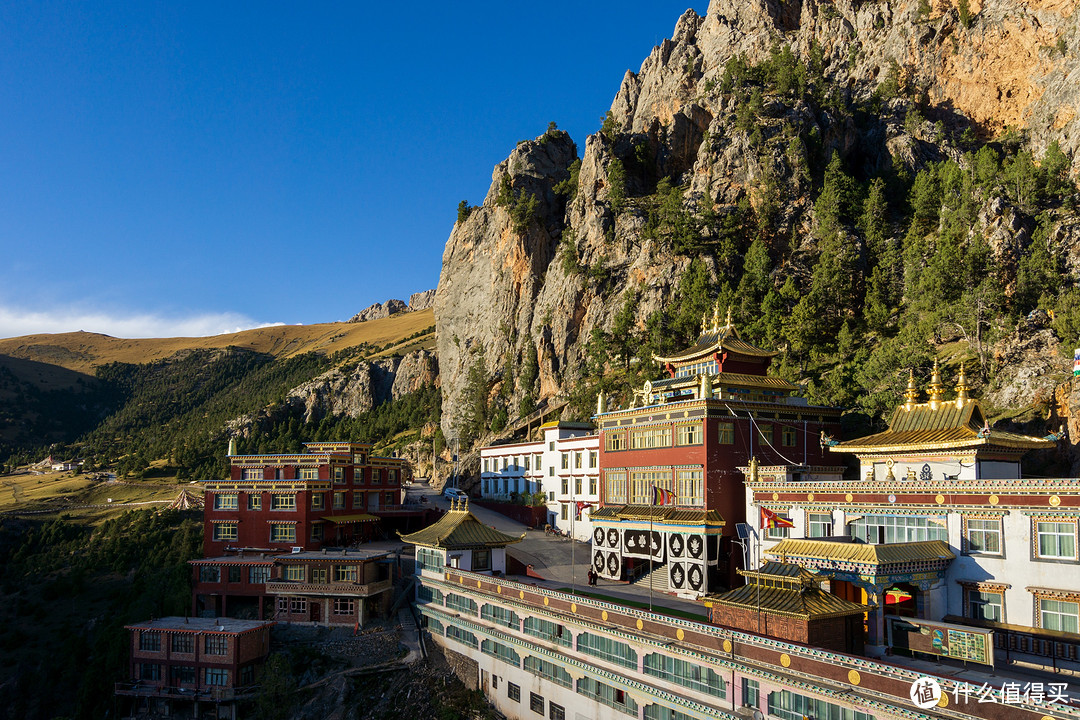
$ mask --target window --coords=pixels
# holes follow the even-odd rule
[[[264,473],[263,469],[259,468],[257,469],[247,469],[243,470],[243,480],[249,481],[264,480]]]
[[[607,503],[626,503],[628,499],[627,474],[626,471],[607,471],[605,474],[605,486],[604,501]]]
[[[788,426],[782,426],[782,432],[781,439],[783,447],[794,447],[796,443],[796,428]]]
[[[580,451],[574,453],[574,459],[575,463],[574,465],[575,469],[581,469],[583,466],[583,453]]]
[[[580,651],[628,668],[637,668],[637,653],[628,645],[608,637],[585,633],[578,635],[577,648]]]
[[[967,589],[968,609],[967,616],[974,619],[1003,622],[1002,594],[998,592],[987,592],[974,589]]]
[[[672,441],[671,427],[663,426],[630,431],[630,445],[631,449],[649,449],[671,447]]]
[[[228,673],[227,669],[215,668],[205,668],[205,684],[208,686],[226,686],[228,683]]]
[[[146,681],[156,681],[160,680],[160,665],[155,663],[140,663],[140,679]]]
[[[225,635],[212,634],[204,636],[204,653],[207,655],[227,655],[228,639]]]
[[[560,516],[561,520],[565,521],[569,520],[569,514],[568,505],[565,503],[561,504],[561,509]]]
[[[704,504],[703,470],[677,470],[676,500],[679,505],[690,506],[700,506]]]
[[[472,633],[462,629],[454,625],[448,625],[446,629],[446,637],[456,640],[461,643],[473,648],[478,648],[478,643],[476,636]]]
[[[352,499],[352,509],[363,509],[365,506],[365,493],[360,491],[354,491]]]
[[[159,652],[161,648],[160,632],[148,632],[144,631],[140,633],[139,642],[139,649],[143,651],[152,652]]]
[[[516,629],[520,628],[520,618],[514,611],[500,606],[489,604],[484,604],[481,609],[481,618],[497,624]]]
[[[314,521],[311,525],[310,537],[312,542],[321,543],[324,538],[324,527],[322,523],[318,521]]]
[[[328,580],[328,570],[324,567],[314,567],[310,569],[311,584],[325,584]]]
[[[978,553],[993,554],[1001,554],[1001,523],[999,518],[983,518],[965,517],[964,521],[965,535],[965,551],[970,554]]]
[[[542,716],[544,715],[545,699],[541,696],[535,693],[530,693],[530,708],[533,712]]]
[[[568,453],[561,453],[561,469],[569,469],[569,457]]]
[[[755,423],[757,428],[758,440],[764,444],[771,445],[773,436],[773,428],[771,424],[765,423]]]
[[[445,563],[443,552],[427,548],[418,547],[416,551],[416,564],[419,569],[424,570],[442,570]]]
[[[395,496],[393,492],[385,492],[384,495],[384,500],[383,507],[386,508],[393,506],[395,503]]]
[[[293,614],[305,614],[307,611],[307,598],[290,598],[290,612]]]
[[[1044,598],[1037,598],[1039,613],[1039,626],[1044,629],[1075,633],[1080,632],[1080,603]]]
[[[812,538],[817,538],[830,537],[832,534],[832,515],[829,513],[808,513],[807,537]]]
[[[555,471],[555,470],[554,466],[550,466],[548,469],[548,473],[549,477],[554,477]]]
[[[299,468],[299,479],[306,480],[314,480],[318,479],[318,468]]]
[[[576,477],[574,481],[575,493],[577,495],[582,495],[582,477]]]
[[[382,480],[382,470],[377,468],[372,470],[372,484],[376,485],[381,484]]]
[[[531,656],[526,656],[523,663],[524,669],[533,674],[551,681],[564,687],[573,688],[573,682],[568,672],[561,667],[545,660]]]
[[[776,692],[770,692],[768,698],[768,712],[770,717],[775,717],[784,720],[802,720],[806,718],[826,718],[830,720],[873,720],[873,716],[863,711],[844,707],[826,700],[799,695],[788,690]],[[757,682],[744,680],[744,684],[748,682]]]
[[[577,693],[598,701],[629,715],[636,717],[638,713],[637,703],[630,697],[623,690],[587,677],[577,681]]]
[[[781,539],[789,537],[790,533],[790,528],[786,527],[771,527],[767,529],[766,537],[769,539]]]
[[[598,451],[589,451],[589,468],[596,468],[598,459]]]
[[[872,544],[878,544],[935,540],[948,541],[944,518],[936,516],[902,516],[868,515],[849,524],[851,537],[858,538]]]
[[[491,550],[474,550],[472,553],[472,571],[485,571],[491,569]]]
[[[295,494],[272,494],[271,499],[271,510],[296,510],[296,498]]]
[[[353,565],[334,565],[334,578],[336,582],[356,582],[358,577],[357,570],[357,566]]]
[[[235,541],[238,537],[238,527],[237,523],[219,523],[213,525],[213,541]]]
[[[270,542],[275,543],[296,543],[296,529],[295,525],[289,524],[275,524],[271,526],[271,533]]]
[[[702,444],[703,432],[703,427],[701,423],[695,424],[681,425],[676,428],[676,438],[678,446],[697,445]]]
[[[349,598],[335,598],[333,602],[333,614],[341,616],[351,616],[355,614],[355,599]]]
[[[333,470],[333,482],[336,484],[341,484],[345,482],[344,473],[344,467],[335,467]]]
[[[1076,545],[1075,538],[1077,524],[1072,522],[1048,522],[1038,521],[1036,525],[1037,540],[1036,545],[1036,556],[1040,558],[1076,560]]]
[[[264,584],[269,580],[270,574],[270,567],[264,566],[257,566],[249,568],[249,583],[254,584]]]
[[[520,702],[520,687],[513,683],[507,683],[507,696],[510,701],[516,702]]]
[[[572,634],[561,625],[540,618],[532,617],[528,617],[524,619],[523,628],[523,632],[536,637],[568,647],[572,647]]]
[[[480,648],[482,652],[497,658],[516,668],[520,667],[520,657],[514,649],[504,644],[488,639],[484,639],[481,644]]]
[[[214,510],[238,510],[238,493],[217,493],[214,497]]]
[[[760,702],[759,691],[759,685],[758,681],[743,677],[742,680],[742,706],[758,707]]]
[[[588,477],[588,495],[592,496],[596,494],[596,485],[597,479],[594,477]]]
[[[195,683],[196,677],[195,668],[190,666],[172,666],[170,669],[170,674],[173,684],[179,685],[183,684],[190,685]]]
[[[654,498],[653,487],[673,491],[672,471],[666,470],[635,470],[631,471],[630,490],[630,504],[652,505]]]
[[[297,564],[298,565],[286,565],[284,568],[284,579],[287,581],[304,582],[306,579],[306,575],[305,566]]]
[[[232,566],[228,568],[228,583],[237,583],[241,582],[241,568],[238,566]]]
[[[478,614],[478,607],[475,601],[470,598],[452,593],[448,593],[445,598],[445,606],[450,609],[466,614],[474,616]]]
[[[692,716],[667,707],[655,704],[651,704],[644,707],[644,716],[645,720],[693,720]]]
[[[490,458],[484,458],[483,463],[483,472],[490,472]]]
[[[333,492],[333,509],[338,510],[345,509],[346,503],[346,496],[345,492]]]
[[[207,583],[216,583],[220,582],[220,566],[201,565],[200,567],[199,576],[200,582]]]
[[[171,653],[187,654],[194,653],[195,649],[194,636],[190,634],[182,634],[178,633],[171,636]]]
[[[246,687],[253,685],[255,680],[255,667],[252,665],[248,665],[240,668],[240,685]]]
[[[248,493],[247,498],[248,506],[248,510],[257,511],[262,510],[262,497],[261,493]]]
[[[364,481],[364,473],[363,468],[358,467],[353,469],[353,478],[354,482],[362,484]]]
[[[621,451],[626,449],[626,434],[623,430],[619,432],[611,432],[606,435],[605,445],[607,451]]]
[[[713,670],[696,662],[670,657],[655,653],[644,656],[643,667],[645,674],[720,698],[726,698],[724,679]]]
[[[311,493],[311,510],[321,510],[325,508],[325,493]]]
[[[561,706],[553,702],[549,703],[549,716],[550,720],[565,720],[565,709]]]
[[[533,470],[538,471],[542,469],[542,454],[535,454],[533,457]]]

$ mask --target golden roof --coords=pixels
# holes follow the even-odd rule
[[[630,520],[649,521],[671,524],[698,524],[720,526],[727,524],[718,511],[712,510],[680,508],[676,506],[624,505],[619,506],[609,505],[596,509],[590,513],[590,520]]]
[[[454,501],[450,511],[432,525],[408,535],[398,533],[402,540],[411,544],[448,550],[478,549],[500,547],[519,542],[524,539],[525,535],[516,536],[508,535],[480,522],[468,509],[466,502],[458,503]]]
[[[702,331],[696,342],[692,347],[669,356],[653,356],[658,363],[682,363],[700,356],[710,355],[720,350],[752,357],[771,358],[779,355],[778,351],[767,351],[742,340],[732,322],[729,308],[726,323],[722,328],[719,324],[718,308],[715,309],[711,325],[703,318]]]
[[[708,596],[707,601],[714,605],[732,607],[749,610],[759,610],[768,614],[807,620],[864,614],[868,610],[867,606],[852,602],[822,590],[815,584],[799,588],[791,587],[780,587],[754,583],[750,583],[716,596]]]
[[[781,378],[764,375],[753,375],[741,373],[721,372],[710,376],[713,386],[720,389],[724,386],[763,388],[773,390],[793,391],[799,387]],[[695,387],[699,384],[696,376],[683,376],[651,381],[651,389],[656,390],[672,388]]]
[[[878,544],[871,544],[805,539],[794,539],[788,538],[781,541],[771,548],[764,551],[768,555],[781,558],[823,560],[840,563],[850,563],[872,566],[881,566],[891,564],[955,559],[955,556],[944,541],[939,540]]]
[[[832,452],[864,453],[868,452],[893,453],[979,447],[1000,447],[1024,450],[1053,448],[1056,444],[1052,441],[1000,430],[987,430],[988,424],[978,400],[960,398],[956,400],[947,400],[918,403],[909,402],[898,407],[891,418],[887,431],[843,442],[829,448]]]

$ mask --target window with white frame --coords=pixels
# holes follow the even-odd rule
[[[672,432],[670,426],[662,426],[630,431],[630,445],[631,449],[647,449],[671,447],[672,443]]]
[[[628,499],[627,474],[626,470],[618,471],[612,471],[610,470],[605,473],[605,488],[604,499],[606,503],[620,503],[625,504]]]
[[[679,505],[686,506],[700,506],[704,504],[703,470],[695,469],[691,470],[677,470],[676,500]]]
[[[649,505],[653,503],[654,487],[674,492],[672,473],[670,470],[632,470],[631,475],[630,489],[631,489],[630,503],[634,504]]]
[[[974,619],[998,622],[1004,622],[1003,603],[1003,596],[1001,592],[987,591],[968,587],[965,591],[967,596],[967,617]]]
[[[1036,558],[1045,559],[1076,560],[1076,537],[1077,525],[1075,521],[1035,521],[1035,534],[1036,538],[1035,547]]]
[[[676,428],[676,444],[679,446],[698,445],[702,444],[703,438],[703,426],[701,422],[694,424],[687,424],[681,425]]]
[[[565,453],[561,453],[561,469],[569,469],[569,454],[564,452]]]
[[[1080,603],[1041,597],[1037,598],[1039,618],[1039,626],[1044,629],[1073,633],[1080,633]]]
[[[970,554],[981,553],[998,555],[1002,553],[1001,520],[997,517],[984,518],[968,517],[964,519],[964,551]]]
[[[626,450],[626,434],[624,430],[619,432],[610,432],[606,434],[605,446],[608,452]]]
[[[817,538],[830,537],[832,533],[833,522],[831,513],[808,513],[807,537],[812,538]]]
[[[777,526],[773,527],[767,528],[766,537],[770,539],[783,539],[789,537],[790,533],[790,527],[783,527]]]
[[[596,468],[598,459],[598,451],[589,451],[589,468]]]
[[[870,544],[881,544],[935,540],[948,541],[947,532],[943,518],[926,516],[876,515],[867,515],[850,523],[849,528],[850,536],[861,539]]]
[[[583,466],[583,454],[580,450],[574,453],[574,465],[575,469],[581,469]]]
[[[264,472],[262,468],[258,468],[256,469],[247,469],[243,470],[243,479],[249,481],[260,480],[264,479]]]
[[[356,607],[355,605],[356,601],[352,598],[335,598],[333,602],[333,614],[341,616],[342,615],[350,616],[355,614]]]

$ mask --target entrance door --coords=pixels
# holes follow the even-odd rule
[[[311,605],[311,610],[310,617],[312,622],[317,623],[321,621],[321,603],[312,602]]]

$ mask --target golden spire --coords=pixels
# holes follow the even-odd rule
[[[714,307],[712,322],[712,331],[717,332],[720,330],[719,319],[720,321],[719,312],[720,314],[719,301]]]
[[[701,332],[702,336],[708,332],[709,328],[708,320],[707,315],[707,311],[703,311],[702,319]]]
[[[725,328],[729,329],[733,327],[732,318],[732,308],[730,304],[727,309],[726,321]]]
[[[964,365],[962,361],[960,368],[958,379],[958,383],[955,389],[957,393],[956,404],[958,409],[962,407],[963,405],[969,398],[968,392],[969,388],[967,384]]]
[[[909,369],[909,380],[905,394],[905,407],[910,410],[918,401],[920,395],[915,382],[913,369]]]
[[[930,385],[928,387],[928,399],[931,405],[935,407],[943,398],[943,394],[944,388],[941,381],[941,377],[938,363],[935,358]]]

